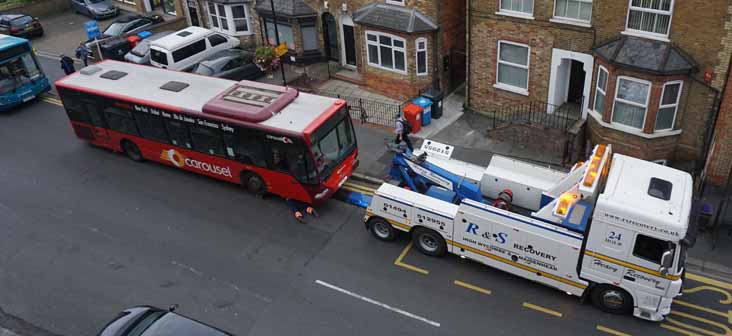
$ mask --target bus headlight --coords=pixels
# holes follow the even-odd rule
[[[315,195],[315,199],[321,199],[325,197],[328,193],[330,190],[329,188],[325,188],[324,190],[319,193]]]

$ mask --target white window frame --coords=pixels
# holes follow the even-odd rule
[[[365,31],[364,40],[366,44],[367,57],[366,58],[368,65],[376,68],[407,75],[409,67],[407,53],[407,41],[403,38],[392,34],[375,31]],[[394,51],[397,50],[402,52],[404,56],[404,65],[405,69],[401,70],[396,68],[390,68],[382,66],[380,63],[372,63],[370,56],[370,51],[368,47],[370,45],[377,47],[378,56],[379,62],[381,62],[381,49],[380,36],[388,37],[392,39],[392,41],[397,40],[403,43],[404,47],[397,47],[393,46],[393,41],[390,47],[392,51],[392,61],[395,65],[395,59]],[[368,39],[368,35],[373,35],[377,37],[377,41],[371,41]]]
[[[552,15],[552,19],[549,21],[561,23],[572,24],[581,26],[590,27],[591,26],[592,8],[590,12],[590,19],[588,20],[577,19],[569,17],[561,16],[556,15],[557,4],[557,0],[554,1],[554,6]],[[576,1],[588,3],[592,6],[593,4],[593,0],[567,0],[570,1]]]
[[[626,21],[625,30],[621,33],[628,35],[650,38],[664,41],[668,42],[669,41],[668,37],[670,33],[673,19],[673,15],[675,3],[675,0],[671,0],[670,9],[669,11],[657,10],[648,8],[640,7],[635,7],[631,4],[633,0],[628,0],[628,8],[626,16]],[[642,12],[647,12],[656,14],[667,15],[669,16],[669,20],[667,32],[666,34],[662,34],[640,30],[632,29],[628,27],[629,23],[631,9]]]
[[[537,0],[532,0],[532,7],[530,12],[517,11],[505,9],[503,9],[502,2],[508,0],[498,0],[498,11],[494,14],[501,15],[510,16],[520,18],[532,20],[534,19],[534,8]]]
[[[204,6],[208,15],[208,28],[212,30],[232,36],[237,36],[250,35],[254,34],[251,23],[251,15],[247,4],[222,4],[206,1]],[[233,11],[232,7],[236,7],[239,6],[244,7],[247,25],[247,31],[236,31],[235,20],[233,16]],[[218,27],[213,26],[211,22],[212,17],[216,17],[218,22]],[[228,29],[221,29],[221,20],[226,20]],[[211,13],[209,3],[213,3],[216,10],[216,13]],[[224,6],[224,13],[219,13],[219,5]]]
[[[592,109],[593,110],[599,113],[603,113],[606,111],[597,111],[596,109],[597,95],[598,91],[603,93],[604,98],[604,108],[607,104],[607,95],[606,93],[608,84],[610,79],[609,72],[605,67],[600,65],[598,69],[596,81],[596,86],[595,95],[593,100]],[[605,84],[606,88],[601,90],[600,85],[600,73],[605,71],[606,75],[606,80]]]
[[[673,130],[675,125],[675,121],[681,96],[683,89],[683,81],[679,80],[671,81],[664,83],[660,98],[659,99],[659,106],[658,110],[656,114],[656,120],[658,117],[658,113],[661,109],[665,108],[669,108],[674,107],[674,112],[671,127],[664,129],[655,129],[656,122],[654,119],[654,132],[661,132]],[[663,105],[663,98],[665,94],[666,87],[670,85],[674,85],[679,83],[679,90],[674,104],[669,104]]]
[[[643,132],[647,120],[650,96],[652,89],[652,82],[645,80],[640,79],[627,76],[618,76],[616,80],[615,94],[614,96],[612,113],[610,119],[611,124],[621,129],[626,129],[634,131],[639,131]],[[613,117],[615,110],[616,104],[618,100],[625,104],[632,105],[638,107],[644,107],[645,111],[643,119],[643,123],[640,128],[635,128],[635,127],[613,121]],[[619,82],[622,80],[626,80],[635,82],[643,84],[648,86],[648,90],[647,95],[645,101],[646,101],[645,105],[630,101],[617,97],[620,90]]]
[[[403,6],[405,6],[405,0],[386,0],[386,3],[389,4]]]
[[[429,71],[428,47],[427,38],[422,37],[415,39],[415,71],[418,76],[424,76],[428,75]],[[419,56],[418,58],[420,52],[423,52],[425,56],[424,58],[425,62],[425,72],[419,72]],[[422,49],[419,48],[419,44],[423,42],[425,47]]]
[[[510,41],[502,40],[498,40],[498,47],[496,57],[496,65],[495,82],[494,87],[500,89],[511,92],[528,96],[529,93],[528,88],[530,85],[530,67],[531,49],[529,45]],[[501,63],[509,65],[514,67],[525,68],[527,71],[527,87],[525,88],[517,87],[512,85],[499,82],[499,69]],[[527,64],[525,65],[517,64],[505,61],[501,61],[500,56],[501,43],[509,44],[521,47],[527,48]]]

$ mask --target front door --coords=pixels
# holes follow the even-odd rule
[[[568,90],[567,101],[572,103],[581,104],[583,101],[583,97],[585,78],[586,74],[583,68],[584,64],[573,59],[571,62],[569,84]]]
[[[339,53],[337,33],[337,27],[335,19],[330,13],[323,13],[323,30],[325,46],[326,55],[329,60],[338,61],[339,59]]]
[[[343,25],[343,34],[345,53],[345,63],[349,65],[356,66],[356,51],[355,42],[354,27],[349,25]]]

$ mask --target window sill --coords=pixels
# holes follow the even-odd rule
[[[567,18],[559,17],[554,17],[549,20],[549,21],[555,23],[564,24],[582,27],[589,28],[593,27],[592,26],[590,22],[571,19]]]
[[[664,36],[656,34],[634,31],[632,31],[626,30],[621,32],[621,34],[629,36],[644,38],[656,40],[664,42],[670,42],[670,38],[669,40],[667,36]]]
[[[392,72],[403,75],[407,75],[409,74],[405,71],[394,69],[384,67],[377,64],[371,63],[367,63],[369,66],[374,68],[386,71]]]
[[[216,27],[209,27],[209,29],[213,31],[231,36],[249,36],[254,35],[254,32],[232,32],[228,30],[224,30]]]
[[[405,6],[405,5],[404,1],[400,1],[386,0],[387,5],[388,4],[401,6]]]
[[[499,83],[497,83],[492,86],[497,89],[502,90],[521,95],[528,96],[529,94],[528,90],[507,85]]]
[[[673,136],[681,134],[683,130],[672,130],[660,131],[650,134],[645,133],[640,130],[625,126],[611,123],[607,123],[603,121],[601,115],[597,112],[591,109],[588,109],[588,114],[597,122],[603,127],[619,131],[640,137],[647,139],[652,139],[661,138],[669,136]]]
[[[496,15],[498,15],[506,16],[524,19],[530,20],[534,20],[535,19],[533,15],[533,14],[522,13],[518,12],[500,11],[495,12]]]

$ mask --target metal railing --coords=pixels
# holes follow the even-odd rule
[[[342,99],[347,102],[348,109],[352,119],[361,121],[363,123],[370,123],[389,127],[393,127],[396,119],[401,112],[404,104],[399,104],[389,103],[356,97],[346,96],[338,94],[326,92],[318,92],[318,94],[331,97]]]
[[[531,124],[538,124],[549,128],[553,128],[567,131],[579,117],[582,102],[577,106],[570,104],[565,104],[560,106],[538,101],[533,101],[514,105],[497,107],[489,113],[493,119],[493,128],[506,124],[526,123]]]

